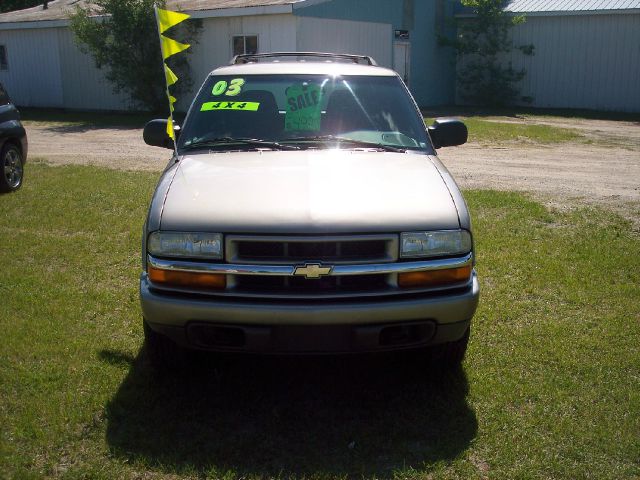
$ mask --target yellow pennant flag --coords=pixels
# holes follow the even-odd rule
[[[171,139],[175,141],[175,137],[173,124],[172,117],[169,117],[167,123],[167,130],[166,132],[167,134]]]
[[[187,14],[160,9],[155,6],[155,10],[163,60],[168,58],[189,48],[190,45],[181,43],[174,40],[163,35],[165,31],[189,18]],[[170,111],[170,115],[167,121],[167,136],[174,140],[174,147],[177,156],[177,151],[175,143],[175,136],[173,120],[174,105],[177,99],[170,94],[169,87],[173,85],[178,81],[178,77],[174,73],[163,61],[166,84],[166,91],[169,102]]]
[[[158,26],[160,33],[163,33],[170,28],[191,17],[186,14],[161,9],[157,8],[157,14]]]
[[[166,81],[168,86],[174,85],[177,82],[178,78],[170,68],[165,64],[164,63]]]
[[[175,54],[179,53],[189,48],[191,46],[188,44],[184,44],[176,41],[163,35],[160,35],[163,58],[165,60],[171,56]]]

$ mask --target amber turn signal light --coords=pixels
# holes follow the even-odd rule
[[[149,279],[154,283],[159,285],[203,289],[224,289],[226,286],[226,276],[222,274],[201,273],[167,270],[159,269],[148,265],[148,270]]]
[[[457,268],[437,270],[410,272],[398,274],[398,285],[403,288],[429,287],[444,286],[451,284],[459,283],[468,280],[471,274],[471,265]]]

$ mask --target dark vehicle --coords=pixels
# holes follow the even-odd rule
[[[26,133],[20,121],[20,116],[16,107],[12,104],[8,95],[1,83],[0,86],[0,193],[9,192],[16,190],[23,184],[24,164],[26,160],[28,147]]]

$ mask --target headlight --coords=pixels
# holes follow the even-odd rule
[[[472,248],[472,242],[470,232],[463,230],[442,230],[444,231],[421,232],[407,232],[401,234],[401,246],[400,255],[403,258],[416,257],[427,257],[448,256],[464,254],[470,252]]]
[[[215,233],[197,233],[165,232],[157,231],[151,233],[148,238],[148,252],[155,256],[166,257],[181,257],[215,259],[222,259],[222,235]]]

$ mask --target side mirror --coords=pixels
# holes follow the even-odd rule
[[[435,148],[461,145],[467,142],[468,136],[468,131],[466,125],[459,120],[451,118],[439,118],[434,121],[433,125],[428,127],[428,131]]]
[[[144,128],[143,137],[146,144],[153,146],[161,147],[170,149],[174,148],[173,140],[167,135],[167,125],[168,121],[165,119],[155,119],[147,123]],[[177,138],[179,131],[179,127],[175,126],[174,131]]]

